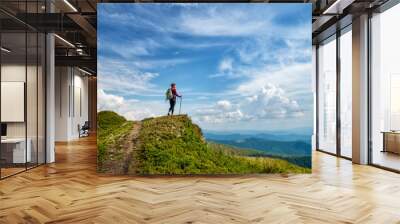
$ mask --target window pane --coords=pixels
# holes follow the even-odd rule
[[[336,153],[336,41],[332,39],[332,41],[320,46],[318,50],[318,101],[319,105],[318,108],[319,122],[318,145],[319,149],[329,152]]]
[[[352,156],[352,35],[351,30],[342,35],[340,38],[340,88],[340,105],[341,135],[341,155],[351,158]]]
[[[398,55],[400,51],[400,34],[398,31],[398,21],[400,21],[400,5],[397,5],[392,8],[380,14],[375,15],[372,19],[372,72],[371,82],[372,86],[372,131],[372,163],[393,169],[400,170],[400,117],[399,110],[400,88],[400,65]]]

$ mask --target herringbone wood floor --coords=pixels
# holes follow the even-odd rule
[[[228,177],[148,177],[106,176],[96,174],[96,147],[94,138],[87,138],[83,141],[57,145],[57,163],[40,167],[10,178],[0,181],[0,223],[179,223],[329,223],[400,223],[400,175],[381,170],[373,167],[353,165],[348,161],[320,153],[313,153],[313,175],[293,175],[285,176],[275,175]]]

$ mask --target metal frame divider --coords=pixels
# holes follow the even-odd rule
[[[315,138],[316,144],[316,150],[319,150],[319,45],[316,45],[315,59],[316,63],[316,73],[315,71],[316,77],[315,76],[316,84],[316,97],[315,101],[316,105],[316,126],[316,140]]]
[[[340,44],[341,30],[337,28],[336,35],[336,155],[340,157],[341,157],[341,106],[340,108],[341,100],[341,87],[340,89],[341,81],[341,70],[340,59],[341,61],[340,54]]]

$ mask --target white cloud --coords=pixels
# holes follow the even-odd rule
[[[110,51],[126,59],[133,59],[137,56],[146,56],[150,55],[157,49],[161,47],[162,47],[162,45],[150,38],[142,39],[139,40],[137,39],[126,41],[121,42],[121,41],[110,40],[106,40],[103,38],[98,44],[100,48],[100,49]]]
[[[227,10],[223,7],[214,7],[198,13],[194,12],[187,13],[182,15],[181,22],[178,26],[178,31],[194,35],[209,36],[245,36],[257,34],[268,24],[267,16],[263,16],[262,19],[256,17],[256,15],[250,15],[240,10],[235,9]]]
[[[250,113],[252,118],[267,119],[282,118],[286,118],[302,116],[303,114],[297,101],[293,100],[288,97],[283,89],[276,86],[272,84],[268,83],[259,91],[254,95],[248,98],[246,103],[243,104],[245,112]]]
[[[123,97],[118,96],[110,94],[106,94],[103,89],[99,89],[98,92],[97,97],[98,95],[98,110],[102,111],[103,110],[115,110],[124,105],[124,101]]]
[[[220,62],[219,67],[219,71],[222,72],[228,72],[232,71],[232,66],[233,62],[232,58],[225,58]]]
[[[230,101],[226,100],[220,100],[222,101],[218,101],[216,104],[217,108],[219,108],[225,111],[227,111],[231,109],[232,107],[232,103],[231,105]]]
[[[141,119],[152,117],[164,115],[166,114],[168,109],[168,105],[161,102],[163,101],[142,101],[135,99],[127,99],[123,97],[114,94],[108,93],[102,89],[98,89],[98,111],[110,110],[116,112],[121,115],[130,120],[143,120]]]
[[[100,58],[98,65],[99,74],[98,75],[98,84],[100,89],[104,89],[106,91],[118,92],[122,93],[135,95],[154,94],[162,94],[155,85],[150,82],[155,78],[158,77],[158,73],[142,72],[135,68],[135,66],[131,63],[133,62],[117,60],[112,60],[105,58]]]
[[[239,84],[235,91],[245,94],[253,94],[255,91],[260,89],[271,83],[278,86],[286,86],[286,92],[290,95],[295,92],[301,90],[305,92],[311,92],[311,73],[312,65],[309,63],[292,63],[286,65],[266,66],[263,68],[256,69],[252,68],[246,71],[248,74],[248,79],[246,82]],[[310,89],[305,87],[310,86]]]
[[[247,121],[261,120],[290,118],[303,116],[304,114],[297,102],[288,97],[283,89],[271,84],[267,84],[256,92],[255,94],[234,102],[227,100],[221,100],[209,107],[203,107],[197,108],[194,112],[194,120],[211,124],[226,123],[232,122]]]

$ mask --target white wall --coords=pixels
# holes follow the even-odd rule
[[[56,84],[55,99],[55,121],[56,125],[55,138],[56,141],[70,141],[79,138],[78,125],[82,126],[86,120],[88,122],[88,78],[81,72],[78,69],[70,67],[56,67],[56,79],[55,86]]]
[[[37,67],[36,66],[14,63],[6,63],[1,65],[2,82],[22,82],[26,83],[26,108],[24,101],[22,108],[14,109],[15,110],[20,110],[19,112],[15,111],[8,111],[13,109],[2,106],[2,112],[13,113],[22,113],[23,117],[26,111],[26,121],[24,118],[19,122],[5,122],[7,125],[7,137],[12,138],[24,138],[26,135],[31,145],[29,146],[32,151],[32,161],[35,162],[38,157],[40,163],[45,163],[44,158],[45,142],[44,138],[45,132],[44,128],[45,124],[44,115],[44,84],[43,79],[44,75],[42,72],[42,67]],[[7,95],[2,95],[2,98],[8,98]],[[24,94],[24,90],[20,90],[20,94]],[[4,94],[4,89],[2,89],[2,93]]]
[[[65,67],[56,67],[55,70],[55,114],[54,112],[55,118],[55,141],[68,141],[68,135],[69,130],[68,120],[69,114],[68,110],[69,106],[68,102],[69,98],[68,94],[69,90],[70,80],[69,72],[69,68]]]

